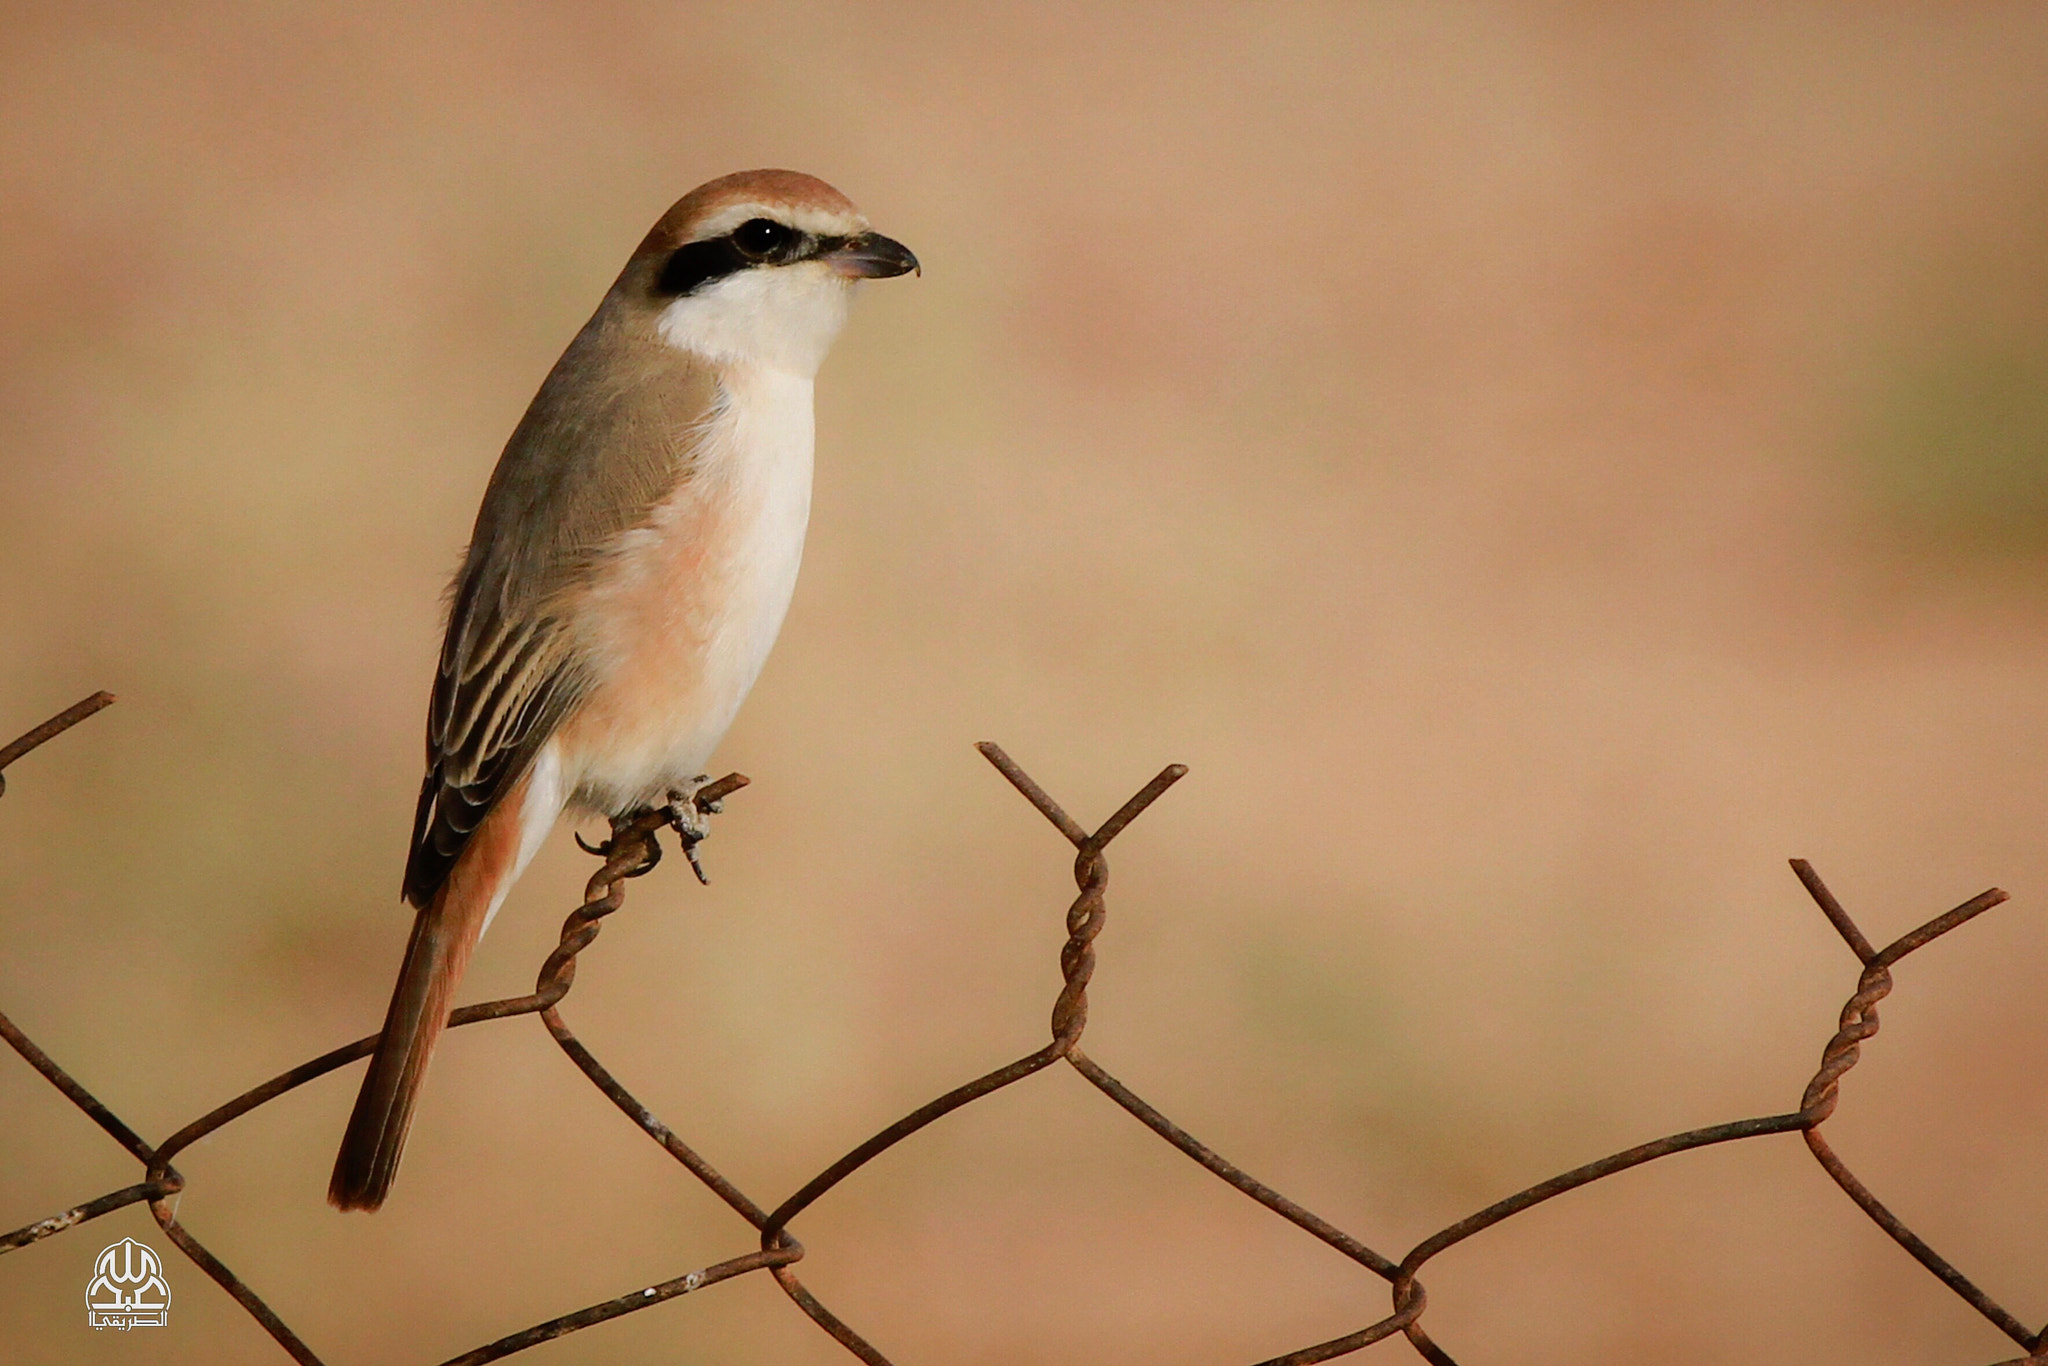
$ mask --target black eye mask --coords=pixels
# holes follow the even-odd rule
[[[766,218],[749,219],[727,235],[685,244],[673,251],[664,263],[655,286],[657,294],[670,297],[688,296],[719,279],[756,266],[784,265],[816,257],[844,246],[848,238],[815,236]]]

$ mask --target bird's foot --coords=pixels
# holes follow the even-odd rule
[[[714,781],[702,774],[679,787],[670,789],[663,804],[636,810],[612,819],[612,838],[594,846],[577,834],[576,843],[587,852],[609,859],[620,846],[620,839],[630,836],[644,852],[643,861],[625,876],[636,877],[651,871],[660,861],[662,850],[652,833],[664,825],[676,831],[686,858],[701,884],[709,881],[695,847],[710,835],[709,817],[722,811],[723,798],[749,783],[745,775],[734,773]]]
[[[696,797],[710,785],[709,776],[700,774],[682,786],[669,789],[665,810],[671,825],[686,843],[695,843],[709,836],[708,816],[718,808],[714,801],[707,807],[700,807]]]
[[[733,774],[714,782],[709,776],[700,774],[683,786],[670,790],[668,803],[663,809],[671,826],[678,834],[683,852],[700,883],[708,885],[709,879],[697,852],[697,846],[710,835],[709,817],[722,811],[724,797],[746,783],[744,776]]]

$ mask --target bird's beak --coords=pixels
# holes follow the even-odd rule
[[[904,245],[888,237],[870,232],[852,237],[820,258],[839,274],[850,279],[892,277],[915,271],[921,275],[921,266],[914,254]]]

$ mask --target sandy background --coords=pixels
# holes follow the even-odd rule
[[[1830,1135],[1881,1195],[2024,1319],[2048,1320],[2048,243],[2048,10],[2033,4],[1373,4],[1230,7],[643,5],[10,6],[0,21],[0,730],[11,734],[101,686],[121,705],[12,771],[0,815],[0,1005],[149,1137],[378,1021],[408,920],[397,901],[439,601],[493,458],[540,378],[650,220],[699,180],[763,163],[824,174],[921,255],[925,278],[870,287],[819,385],[819,477],[806,573],[779,650],[719,759],[757,779],[718,826],[709,892],[665,866],[585,957],[568,1018],[627,1083],[758,1197],[776,1197],[899,1112],[1041,1040],[1070,882],[1060,841],[968,747],[995,738],[1092,820],[1171,759],[1193,773],[1118,845],[1089,1051],[1223,1152],[1388,1252],[1550,1172],[1667,1131],[1793,1107],[1856,973],[1783,864],[1808,856],[1881,939],[1995,882],[2016,901],[1908,964]],[[799,1221],[808,1283],[903,1365],[1249,1363],[1381,1316],[1383,1286],[1202,1175],[1062,1071],[978,1105],[883,1160]],[[182,1216],[333,1364],[437,1360],[518,1327],[745,1250],[747,1231],[609,1109],[528,1020],[462,1032],[442,1052],[392,1205],[374,1219],[333,1215],[320,1198],[359,1068],[295,1093],[186,1155]],[[1469,1363],[1988,1363],[2014,1350],[1865,1222],[1789,1136],[1678,1158],[1544,1208],[1445,1256],[1427,1277],[1434,1333]],[[284,1360],[197,1270],[173,1256],[170,1328],[95,1337],[79,1304],[96,1250],[125,1233],[167,1243],[138,1209],[0,1260],[0,1355],[11,1364]],[[549,1346],[533,1363],[848,1361],[759,1276]],[[133,1164],[12,1057],[0,1057],[0,1228],[134,1181]],[[525,990],[587,868],[562,832],[482,946],[466,999]]]

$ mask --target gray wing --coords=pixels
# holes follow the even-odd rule
[[[706,369],[618,319],[624,301],[610,298],[563,354],[512,436],[493,474],[456,584],[427,721],[427,763],[404,880],[404,896],[418,908],[428,906],[478,825],[521,777],[591,684],[569,620],[580,587],[623,533],[646,523],[653,508],[688,476],[691,439],[717,403],[717,385]]]

